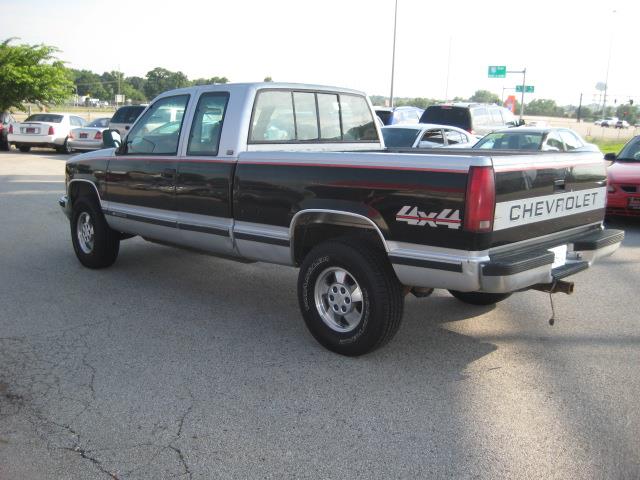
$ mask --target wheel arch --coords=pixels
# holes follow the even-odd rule
[[[97,187],[94,182],[84,179],[74,179],[69,182],[68,186],[68,190],[69,200],[72,206],[76,199],[86,195],[94,197],[98,202],[99,205],[101,205],[101,200],[99,192]]]
[[[372,241],[387,253],[389,249],[385,237],[377,224],[371,219],[361,214],[345,211],[326,209],[306,209],[296,213],[292,219],[289,227],[290,247],[293,265],[299,265],[308,251],[320,242],[352,234],[363,233],[367,234]],[[306,234],[312,229],[314,234],[310,236]]]

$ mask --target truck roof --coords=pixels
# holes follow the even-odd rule
[[[279,82],[255,82],[251,83],[237,83],[215,84],[194,86],[171,90],[162,93],[155,98],[158,98],[183,93],[188,93],[202,90],[211,91],[221,90],[228,91],[244,92],[245,93],[254,92],[261,89],[287,89],[304,90],[321,91],[359,95],[366,96],[364,92],[352,89],[332,86],[309,84]]]

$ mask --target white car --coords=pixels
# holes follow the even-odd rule
[[[386,147],[395,148],[437,148],[444,147],[469,148],[477,142],[477,137],[462,129],[453,126],[433,124],[403,124],[386,126],[381,129]]]
[[[59,153],[71,153],[71,148],[68,141],[72,128],[81,127],[85,125],[85,120],[78,116],[66,113],[37,113],[29,116],[24,122],[18,123],[12,123],[9,128],[8,139],[9,144],[15,146],[22,152],[27,152],[33,147],[55,148]]]
[[[109,128],[110,117],[108,117],[95,119],[84,127],[72,129],[68,141],[69,145],[72,150],[94,150],[101,149],[103,145],[103,131]]]

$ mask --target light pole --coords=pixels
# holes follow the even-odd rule
[[[602,111],[602,118],[605,118],[606,110],[606,102],[607,96],[608,80],[610,64],[612,50],[613,38],[613,30],[610,34],[610,39],[607,64],[605,79],[604,88],[603,102]],[[616,9],[612,11],[612,17],[616,13]]]
[[[393,108],[394,103],[393,98],[394,78],[395,60],[396,38],[397,14],[397,10],[398,0],[395,0],[394,24],[393,39],[392,63],[391,76],[390,102],[390,107]]]

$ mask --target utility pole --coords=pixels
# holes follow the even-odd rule
[[[580,123],[581,119],[581,109],[583,97],[583,95],[581,92],[580,97],[579,106],[577,110],[577,123]]]
[[[397,14],[397,10],[398,0],[395,0],[394,24],[393,41],[392,63],[391,76],[390,102],[390,107],[393,108],[394,104],[393,98],[394,80],[395,59],[396,41]]]
[[[508,71],[505,73],[516,73],[521,74],[523,75],[522,86],[521,101],[520,114],[519,118],[521,122],[523,120],[524,106],[524,95],[526,87],[526,67],[521,71]]]
[[[524,97],[526,85],[526,67],[522,70],[523,75],[523,79],[522,88],[521,99],[520,116],[519,118],[521,123],[523,121],[524,107]]]

